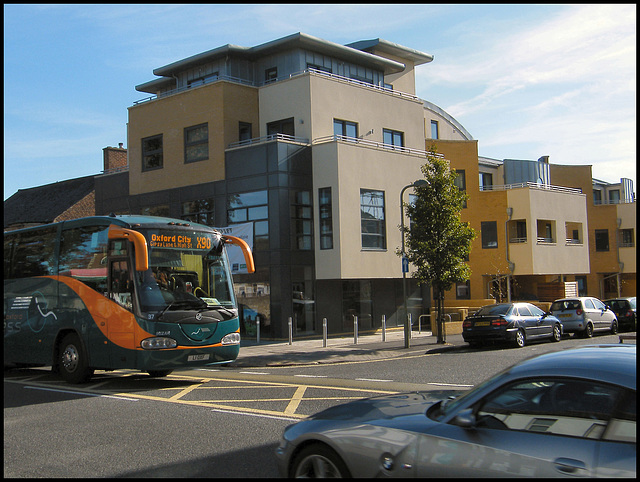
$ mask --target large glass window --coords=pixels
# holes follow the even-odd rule
[[[293,243],[294,249],[305,250],[311,250],[313,247],[313,210],[310,191],[300,191],[292,193],[292,205],[291,203],[293,231],[294,238]]]
[[[214,226],[215,222],[214,211],[214,203],[213,199],[204,199],[200,200],[186,202],[182,204],[182,214],[181,218],[190,221],[210,226]]]
[[[466,174],[465,170],[454,169],[457,175],[454,182],[456,186],[461,190],[459,191],[466,191]],[[467,201],[465,200],[462,207],[465,208],[467,207]]]
[[[331,187],[319,189],[319,205],[320,227],[320,250],[329,249],[333,249],[333,237],[332,214],[332,198]]]
[[[184,129],[184,149],[185,163],[209,159],[208,124],[204,124],[190,127]]]
[[[485,249],[498,248],[497,221],[490,221],[488,222],[481,222],[481,232],[482,248]]]
[[[229,195],[228,200],[227,213],[229,225],[249,222],[253,222],[254,226],[254,249],[268,249],[268,192],[265,190]]]
[[[367,189],[360,189],[361,207],[361,225],[362,249],[386,249],[386,235],[385,210],[384,191],[380,191]]]
[[[142,207],[141,214],[150,216],[169,217],[170,211],[169,205],[159,205],[153,206]]]
[[[142,171],[158,169],[163,167],[163,136],[161,134],[142,139]]]
[[[352,331],[354,327],[354,317],[358,317],[359,328],[372,326],[373,305],[372,296],[372,284],[370,280],[351,280],[342,282],[342,294],[343,330],[348,331]]]

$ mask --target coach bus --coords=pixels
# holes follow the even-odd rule
[[[147,372],[152,376],[165,376],[175,369],[232,362],[238,356],[240,341],[238,311],[225,245],[238,245],[243,251],[247,272],[255,271],[251,252],[247,244],[239,238],[223,235],[211,227],[176,219],[130,215],[83,218],[4,233],[4,366],[52,366],[52,370],[71,383],[87,382],[96,370],[135,369]]]

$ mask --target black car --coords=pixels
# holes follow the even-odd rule
[[[517,347],[523,347],[528,340],[547,338],[557,342],[561,339],[563,332],[562,323],[554,316],[529,303],[520,302],[516,303],[503,303],[484,306],[478,311],[464,319],[462,333],[464,341],[473,346],[480,346],[486,342],[503,341],[513,342]]]
[[[618,322],[618,329],[621,331],[636,331],[637,327],[636,314],[636,297],[622,297],[612,299],[604,300],[604,302],[616,315]]]

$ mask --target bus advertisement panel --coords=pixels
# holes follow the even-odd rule
[[[125,368],[144,370],[153,376],[164,376],[176,369],[231,362],[238,356],[240,342],[238,312],[225,245],[234,244],[241,246],[249,272],[254,272],[252,253],[242,239],[223,235],[211,227],[174,219],[145,216],[106,216],[86,218],[9,232],[4,234],[4,364],[50,366],[71,384],[88,381],[96,369],[110,370]]]

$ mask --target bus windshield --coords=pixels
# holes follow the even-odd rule
[[[222,247],[223,243],[217,234],[183,230],[139,229],[147,240],[149,256],[149,270],[136,273],[136,287],[139,294],[140,310],[148,315],[173,310],[229,309],[235,307],[235,301],[227,258]]]

